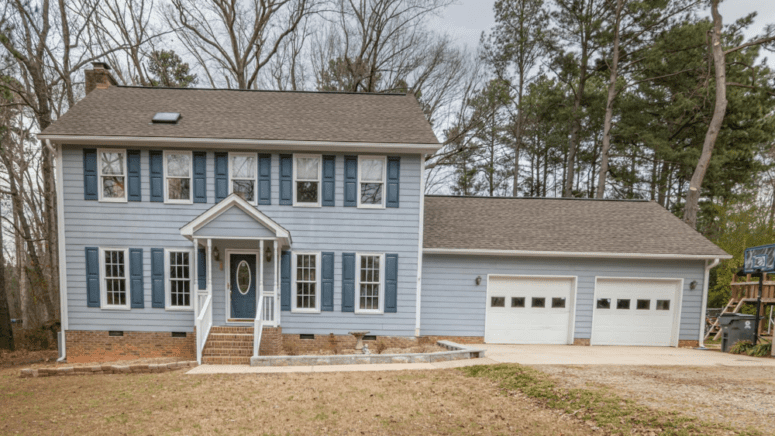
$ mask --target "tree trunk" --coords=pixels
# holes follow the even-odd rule
[[[584,93],[587,76],[587,52],[585,47],[582,51],[579,80],[579,84],[575,95],[573,111],[571,118],[571,132],[567,160],[567,169],[564,182],[564,186],[563,197],[573,197],[573,190],[575,163],[575,159],[577,151],[581,126],[580,114],[582,101]]]
[[[708,127],[701,154],[691,180],[687,194],[683,220],[692,227],[696,228],[699,205],[700,191],[712,154],[713,149],[722,125],[727,107],[726,86],[725,55],[721,40],[722,26],[722,18],[718,10],[719,0],[712,0],[711,9],[713,21],[713,29],[711,33],[711,46],[712,56],[715,68],[716,100],[713,115]]]
[[[1,228],[0,230],[0,349],[4,349],[12,351],[16,348],[15,347],[10,315],[8,295],[5,278],[5,266],[6,266],[3,247],[3,233]]]

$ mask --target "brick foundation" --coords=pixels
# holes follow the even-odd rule
[[[109,336],[109,331],[79,331],[67,330],[66,335],[66,353],[68,362],[104,362],[145,358],[176,357],[182,360],[196,360],[195,333],[188,332],[185,338],[172,337],[171,332],[138,332],[124,331],[122,336]]]
[[[699,346],[699,341],[697,340],[679,340],[678,347],[683,348],[695,348]]]
[[[590,339],[575,338],[573,344],[573,345],[580,346],[590,346]]]
[[[281,327],[264,327],[261,337],[261,341],[259,355],[264,356],[274,356],[282,354],[283,336]]]

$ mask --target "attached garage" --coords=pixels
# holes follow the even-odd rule
[[[593,318],[590,344],[595,345],[671,346],[678,345],[681,299],[682,279],[616,278],[607,278],[597,277],[595,287],[595,295],[593,303]]]
[[[488,276],[485,331],[485,342],[499,344],[570,344],[573,340],[573,318],[575,302],[575,277],[509,276]]]

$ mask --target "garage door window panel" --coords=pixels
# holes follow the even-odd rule
[[[630,304],[631,300],[629,299],[618,299],[617,302],[617,309],[620,310],[629,310],[630,308]]]
[[[661,310],[665,311],[670,310],[670,300],[657,300],[656,305],[656,310]]]
[[[545,303],[546,299],[544,298],[532,298],[532,307],[537,308],[541,308],[545,307]]]
[[[611,299],[607,298],[601,298],[597,300],[597,309],[610,309],[611,307]]]
[[[566,299],[564,298],[552,298],[552,308],[565,308],[566,306]]]
[[[505,307],[505,297],[492,297],[491,300],[491,307]]]
[[[525,298],[523,297],[512,297],[511,302],[511,307],[514,308],[524,308],[525,306]]]
[[[645,299],[647,300],[642,299],[638,299],[637,302],[637,310],[649,310],[650,308],[650,301],[652,300]]]

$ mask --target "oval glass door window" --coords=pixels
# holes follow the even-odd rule
[[[243,295],[247,294],[249,290],[251,283],[251,273],[250,268],[247,262],[243,260],[238,266],[237,271],[237,288],[239,292]]]

